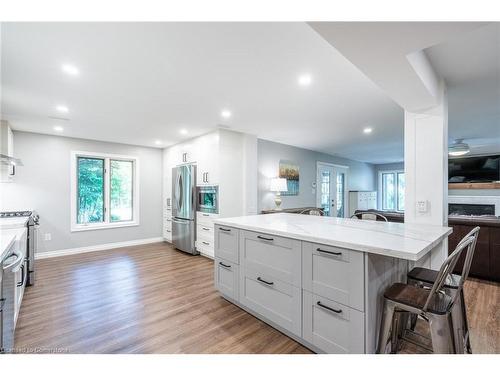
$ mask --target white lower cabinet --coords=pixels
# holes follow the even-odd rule
[[[224,259],[232,262],[239,265],[239,230],[237,229],[219,225],[215,225],[214,231],[215,241],[215,256],[220,257]]]
[[[171,216],[165,216],[164,219],[164,223],[163,234],[164,240],[169,241],[167,242],[172,242],[172,221]]]
[[[307,242],[302,242],[302,254],[303,288],[318,295],[324,296],[330,299],[362,311],[364,310],[364,278],[360,277],[364,271],[363,253],[347,249]]]
[[[214,227],[214,220],[219,216],[216,214],[206,213],[197,211],[196,216],[197,223],[196,238],[196,247],[199,252],[204,255],[214,259],[214,244],[215,240],[214,235],[215,228]]]
[[[303,344],[307,345],[312,349],[328,353],[365,353],[364,274],[364,262],[362,253],[352,250],[333,247],[216,224],[214,228],[215,240],[215,285],[222,295],[231,299],[241,307],[262,317],[277,328],[301,338]]]
[[[14,295],[15,295],[14,304],[14,323],[16,326],[24,294],[28,269],[27,268],[27,262],[24,262],[20,270],[16,272],[15,277],[16,289]],[[22,254],[23,258],[25,259],[27,255],[27,228],[20,237],[16,240],[16,244],[17,248]]]
[[[327,353],[364,353],[364,314],[354,309],[320,296],[316,295],[304,290],[303,293],[303,338],[321,350]]]
[[[231,262],[224,260],[220,258],[215,258],[214,264],[215,284],[217,289],[225,296],[230,298],[234,300],[238,300],[239,288],[239,266]]]
[[[242,269],[240,276],[240,303],[287,330],[298,336],[301,336],[301,289],[292,285],[254,270],[246,269]]]

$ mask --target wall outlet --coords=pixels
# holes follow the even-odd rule
[[[51,241],[51,233],[45,233],[44,238],[45,241]]]

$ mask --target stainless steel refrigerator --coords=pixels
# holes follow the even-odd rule
[[[172,169],[172,195],[172,242],[176,248],[185,252],[195,255],[199,254],[195,247],[196,215],[196,165],[184,165]]]

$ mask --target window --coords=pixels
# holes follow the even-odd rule
[[[138,187],[137,180],[138,162],[136,158],[118,155],[113,155],[79,152],[72,152],[71,189],[71,227],[72,231],[99,229],[134,225],[138,225]]]
[[[404,172],[400,171],[385,171],[380,173],[380,182],[379,186],[381,186],[381,206],[382,210],[393,211],[404,211],[405,180]]]

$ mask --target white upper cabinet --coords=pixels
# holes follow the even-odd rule
[[[197,166],[197,185],[217,185],[219,182],[219,133],[215,132],[200,137],[194,140],[194,147]]]

